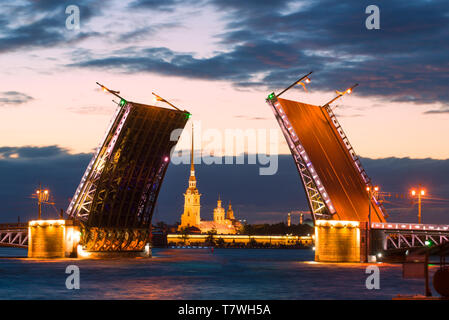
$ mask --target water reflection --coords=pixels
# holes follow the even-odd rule
[[[423,293],[423,280],[403,280],[401,276],[402,270],[400,265],[378,264],[381,271],[380,290],[367,290],[365,286],[367,264],[335,264],[311,263],[314,254],[312,250],[272,249],[215,249],[213,253],[206,249],[154,249],[152,259],[78,260],[73,259],[53,260],[34,260],[23,258],[0,258],[0,298],[5,299],[389,299],[398,294]],[[67,290],[65,286],[65,267],[70,264],[79,265],[81,272],[81,290]],[[17,249],[0,248],[0,256],[18,256]]]

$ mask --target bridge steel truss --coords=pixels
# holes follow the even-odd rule
[[[383,233],[383,250],[405,249],[421,247],[432,245],[439,245],[446,242],[449,242],[449,226],[445,225],[416,224],[394,223],[371,223],[372,230]]]
[[[6,247],[27,248],[28,246],[28,231],[26,222],[21,224],[0,224],[0,247]]]
[[[176,140],[171,138],[176,129],[182,130],[191,114],[186,111],[175,110],[130,102],[126,102],[119,106],[115,116],[105,136],[87,168],[67,210],[68,215],[81,222],[83,230],[81,240],[86,250],[97,251],[142,250],[149,237],[152,216],[155,208],[156,202],[169,162],[170,153],[176,144]]]
[[[301,144],[297,135],[276,96],[271,99],[267,99],[266,101],[271,108],[288,144],[305,190],[310,210],[311,210],[314,221],[321,219],[331,219],[333,214],[335,213],[335,209],[331,201],[328,197],[326,198],[327,193],[318,176],[304,148]]]

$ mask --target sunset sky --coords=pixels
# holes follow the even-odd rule
[[[24,0],[4,3],[0,5],[0,160],[21,160],[20,148],[33,147],[37,150],[51,146],[73,155],[92,152],[98,145],[115,110],[112,96],[101,92],[96,85],[96,81],[120,92],[128,100],[151,104],[153,91],[193,114],[192,120],[201,122],[202,129],[251,128],[279,129],[271,111],[264,101],[271,91],[278,92],[300,76],[313,70],[308,94],[299,86],[284,96],[320,106],[335,96],[335,90],[343,90],[359,82],[354,93],[339,100],[335,111],[356,152],[363,157],[375,159],[393,157],[449,159],[449,1],[377,1],[380,11],[380,30],[365,29],[366,8],[372,1],[339,1],[321,0],[313,1],[163,0],[98,1]],[[66,29],[67,5],[77,5],[80,9],[80,30]],[[289,154],[280,133],[280,153]],[[178,147],[188,147],[187,138]]]

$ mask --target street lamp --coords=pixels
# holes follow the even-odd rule
[[[48,203],[49,197],[49,190],[45,189],[42,189],[40,186],[39,188],[36,192],[36,194],[38,201],[38,218],[40,221],[42,214],[42,203]]]
[[[305,84],[309,84],[311,81],[311,79],[310,78],[306,76],[306,77],[304,81],[305,82],[299,81],[296,83],[300,85],[304,88],[305,92],[307,92],[307,89]]]
[[[351,94],[354,89],[354,88],[358,86],[357,82],[356,84],[349,88],[344,91],[340,92],[341,91],[336,90],[337,96],[324,105],[323,107],[328,106],[336,100],[343,96],[347,94]]]
[[[418,190],[413,189],[411,190],[411,194],[413,197],[417,195],[418,197],[418,223],[420,224],[422,223],[421,206],[422,201],[421,200],[422,198],[425,194],[425,189],[422,188],[421,183],[417,189]]]
[[[366,231],[366,252],[367,260],[368,262],[368,257],[370,254],[370,239],[371,219],[371,203],[373,196],[377,196],[378,190],[379,192],[379,187],[377,186],[368,186],[367,185],[366,190],[368,193],[369,199],[369,203],[368,222],[368,227]]]
[[[373,196],[377,196],[378,190],[379,192],[379,187],[377,186],[367,186],[366,189],[369,195],[369,213],[368,215],[369,225],[371,225],[371,201],[373,197]]]

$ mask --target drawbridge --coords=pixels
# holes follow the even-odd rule
[[[369,232],[376,235],[376,246],[382,250],[419,247],[427,243],[440,244],[448,240],[449,236],[449,225],[431,225],[400,223],[387,223],[386,219],[388,216],[384,207],[377,197],[376,188],[372,183],[361,162],[333,111],[330,104],[347,93],[351,93],[356,85],[343,92],[337,92],[337,96],[326,104],[320,106],[279,98],[283,93],[298,84],[303,86],[310,81],[308,77],[311,72],[296,81],[279,94],[271,93],[266,100],[273,112],[289,147],[307,197],[309,207],[315,224],[318,220],[321,226],[334,226],[338,227],[356,225],[365,231],[357,234],[358,244],[352,244],[360,247],[365,255],[372,251],[369,247],[370,237]],[[332,248],[332,241],[324,237],[328,247]]]
[[[84,174],[67,211],[68,216],[81,224],[81,242],[87,251],[138,251],[143,249],[150,236],[151,222],[157,199],[170,159],[170,153],[177,141],[171,137],[176,129],[183,129],[190,116],[188,111],[179,109],[161,97],[154,94],[157,101],[167,102],[172,108],[165,108],[128,101],[119,96],[117,92],[97,83],[103,90],[111,93],[120,99],[116,113],[105,135]]]
[[[267,102],[271,108],[288,144],[304,187],[313,219],[344,220],[366,222],[385,222],[386,214],[385,210],[374,195],[370,198],[367,188],[373,188],[372,183],[331,108],[328,103],[322,106],[318,106],[290,100],[283,99],[273,93],[268,96]]]

